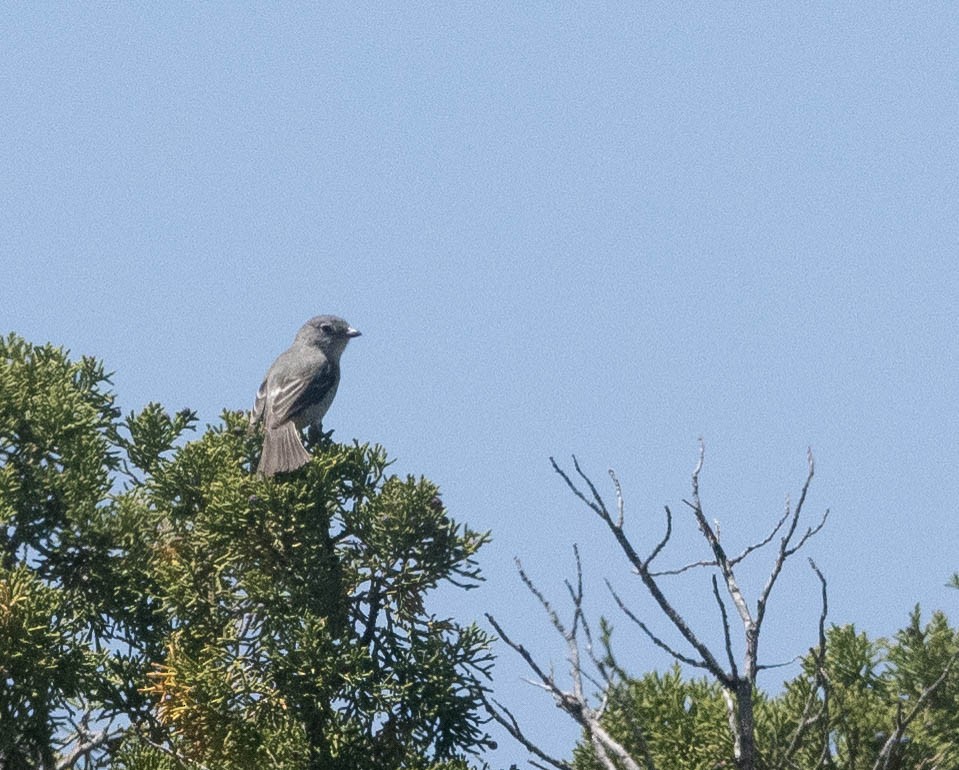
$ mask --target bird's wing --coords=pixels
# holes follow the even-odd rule
[[[257,391],[255,398],[250,420],[254,424],[260,421],[264,416],[264,412],[266,404],[267,386],[268,380],[264,379]]]
[[[282,379],[267,377],[258,390],[255,401],[253,414],[255,419],[263,416],[267,427],[275,426],[295,418],[299,412],[322,401],[336,381],[336,367],[327,361],[320,367],[311,373],[293,374]]]

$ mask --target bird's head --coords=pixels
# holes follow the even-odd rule
[[[316,347],[323,351],[328,356],[338,358],[351,338],[360,336],[361,332],[349,325],[344,319],[330,315],[322,315],[312,318],[303,325],[297,334],[297,340]]]

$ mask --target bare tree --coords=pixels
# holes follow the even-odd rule
[[[692,479],[691,497],[685,501],[706,543],[709,556],[674,569],[656,570],[653,565],[673,537],[673,514],[667,505],[664,534],[644,558],[625,530],[625,503],[617,476],[610,472],[616,503],[612,512],[595,486],[573,457],[574,476],[566,472],[551,458],[552,466],[569,488],[607,527],[618,547],[669,624],[684,639],[683,650],[655,632],[627,603],[607,580],[606,584],[619,608],[653,644],[684,665],[708,672],[722,687],[737,769],[754,770],[760,766],[755,741],[754,701],[757,673],[765,667],[758,662],[759,643],[770,595],[788,560],[825,526],[828,510],[812,525],[802,529],[800,523],[814,471],[813,454],[808,453],[808,471],[796,505],[787,500],[784,512],[766,536],[735,555],[728,554],[721,542],[718,526],[706,519],[698,485],[705,455],[702,441]],[[604,728],[602,719],[614,684],[625,676],[612,654],[605,628],[601,638],[601,650],[595,650],[594,636],[583,610],[583,573],[579,550],[575,549],[576,581],[566,583],[573,609],[572,621],[566,624],[520,565],[520,578],[544,608],[553,626],[566,641],[571,687],[564,690],[553,671],[540,666],[525,647],[513,639],[491,614],[486,616],[502,640],[522,657],[535,676],[532,682],[550,693],[560,707],[582,727],[600,763],[610,770],[654,770],[655,765],[644,740],[646,725],[632,724],[632,745],[640,747],[636,757]],[[718,604],[724,643],[721,652],[711,648],[666,595],[662,579],[695,570],[710,571],[713,600]],[[787,754],[797,750],[804,732],[821,721],[830,701],[822,672],[825,655],[826,581],[814,562],[809,561],[821,585],[822,608],[819,621],[819,643],[815,655],[818,670],[815,686],[787,748]],[[753,554],[779,537],[769,574],[754,604],[748,600],[737,578],[737,568]],[[497,701],[487,701],[491,716],[532,753],[531,765],[569,770],[570,763],[545,754],[523,731],[513,714]],[[743,644],[737,659],[734,649],[733,618],[741,623]],[[586,686],[591,685],[600,694],[591,698]],[[820,764],[828,763],[828,756],[821,757]]]

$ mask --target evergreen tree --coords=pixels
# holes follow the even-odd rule
[[[490,667],[489,639],[478,627],[429,613],[425,595],[444,581],[468,589],[481,579],[473,557],[488,537],[452,521],[431,481],[389,475],[386,453],[379,446],[338,444],[322,438],[312,446],[313,461],[299,472],[268,480],[252,474],[260,441],[241,412],[223,412],[222,421],[187,443],[197,419],[189,410],[172,414],[155,404],[122,417],[102,363],[88,357],[74,361],[60,348],[32,345],[12,334],[0,343],[0,766],[8,768],[118,767],[132,770],[190,768],[457,768],[489,744],[481,705]]]

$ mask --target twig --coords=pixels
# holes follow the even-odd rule
[[[620,482],[614,471],[611,468],[608,472],[614,486],[617,504],[617,510],[618,514],[617,519],[617,526],[622,527],[624,523],[624,499]]]
[[[612,586],[608,580],[605,580],[607,587],[619,607],[627,617],[637,625],[655,645],[679,661],[693,667],[710,670],[708,663],[703,660],[697,660],[684,655],[662,640],[651,631],[648,626],[631,611]]]
[[[672,529],[672,514],[669,507],[665,505],[666,519],[666,529],[663,537],[651,553],[645,562],[648,567],[665,546],[671,537]]]
[[[808,728],[825,718],[824,730],[823,751],[817,766],[826,766],[830,756],[828,729],[829,687],[825,672],[825,663],[827,647],[826,626],[828,606],[827,581],[814,561],[810,558],[809,563],[821,585],[821,610],[818,626],[819,643],[815,655],[815,680],[811,688],[795,731],[783,755],[783,762],[788,762],[799,748]],[[822,691],[822,707],[814,711],[816,704],[816,694]]]
[[[555,758],[547,754],[536,744],[525,735],[515,717],[504,705],[493,699],[488,699],[483,692],[482,697],[488,713],[498,723],[516,740],[524,746],[530,753],[548,763],[559,770],[572,770],[573,766],[569,763]]]
[[[681,567],[672,569],[653,572],[649,573],[654,577],[667,576],[677,576],[693,569],[699,568],[718,567],[717,561],[713,560],[701,560],[689,563]]]
[[[619,766],[628,770],[642,770],[630,756],[627,750],[606,731],[600,723],[598,715],[589,707],[582,689],[582,684],[579,672],[579,659],[574,636],[567,637],[570,641],[570,659],[573,677],[573,693],[567,693],[559,688],[552,673],[547,674],[535,661],[529,652],[523,645],[513,641],[490,614],[486,613],[486,618],[503,641],[519,654],[540,679],[539,685],[553,695],[558,707],[562,709],[584,728],[592,739],[600,741],[605,751],[614,755]],[[617,764],[608,764],[609,770],[615,770]]]
[[[763,547],[772,541],[787,519],[789,515],[788,501],[786,508],[782,516],[766,538],[756,543],[746,547],[739,555],[730,559],[730,564],[735,565],[743,560],[751,553]]]
[[[819,532],[825,524],[829,513],[827,509],[818,525],[813,528],[809,528],[796,546],[790,549],[789,544],[797,526],[815,470],[815,463],[811,448],[807,453],[807,459],[808,473],[802,488],[799,500],[791,516],[788,530],[781,540],[778,554],[766,583],[757,602],[756,620],[757,626],[761,624],[766,610],[769,596],[786,560],[802,547],[811,537]]]

